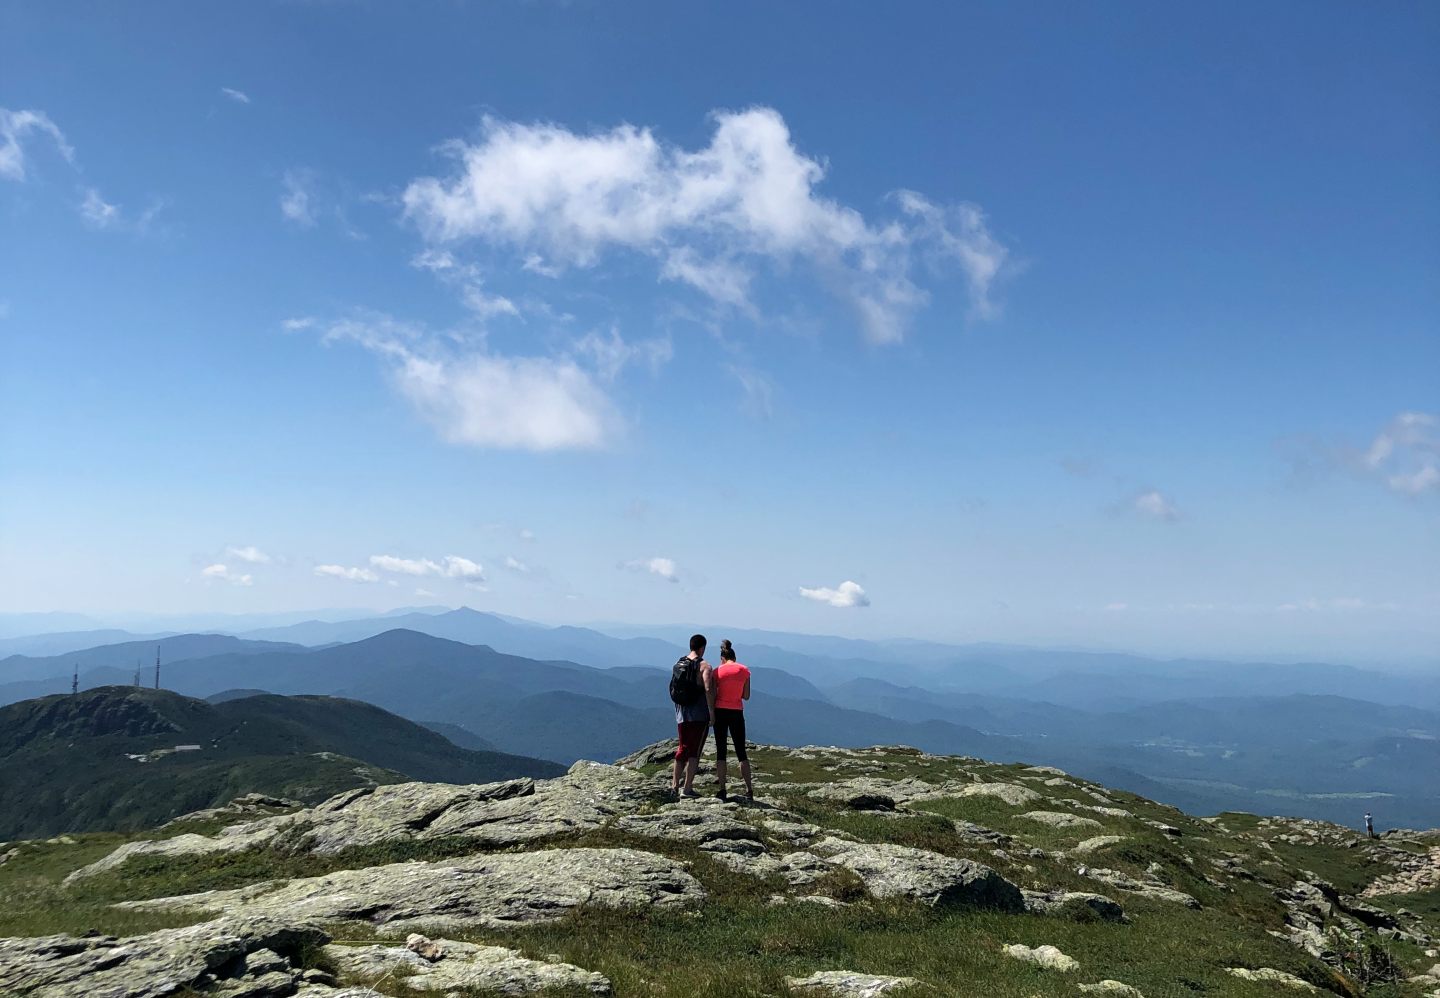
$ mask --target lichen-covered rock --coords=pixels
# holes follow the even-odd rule
[[[1107,979],[1094,984],[1082,984],[1078,985],[1079,990],[1084,993],[1117,996],[1117,998],[1144,998],[1143,994],[1139,989],[1115,980]]]
[[[1197,910],[1202,907],[1199,901],[1192,895],[1155,883],[1142,882],[1120,871],[1102,868],[1089,868],[1082,866],[1077,871],[1080,875],[1089,877],[1116,888],[1139,896],[1181,905]]]
[[[1091,818],[1076,815],[1066,812],[1062,812],[1038,810],[1024,813],[1019,817],[1029,820],[1034,821],[1057,828],[1102,827],[1101,822]]]
[[[292,968],[289,957],[327,941],[329,936],[313,926],[252,915],[219,919],[184,928],[163,930],[130,937],[54,935],[49,937],[0,939],[0,993],[9,998],[167,998],[186,989],[215,993],[244,993],[228,985],[242,985],[256,996],[287,993],[300,979],[300,972]],[[261,980],[269,980],[269,990],[259,990]]]
[[[677,909],[697,905],[706,897],[702,885],[676,862],[653,854],[629,849],[562,849],[492,855],[435,863],[413,862],[341,871],[323,876],[123,904],[138,909],[245,911],[280,918],[320,921],[358,920],[373,923],[381,935],[400,935],[427,926],[443,928],[492,927],[555,920],[580,907]]]
[[[407,947],[328,945],[324,953],[344,975],[372,978],[390,976],[396,983],[392,990],[440,991],[460,989],[472,989],[508,995],[524,995],[551,989],[568,989],[591,995],[612,995],[611,983],[602,975],[567,963],[530,960],[512,949],[439,939],[433,942],[439,953],[431,960]]]
[[[1024,900],[1019,888],[990,868],[981,864],[924,850],[896,845],[849,842],[827,837],[811,850],[834,864],[850,870],[860,877],[869,893],[878,898],[904,898],[937,907],[964,905],[993,908],[1016,912],[1024,910]]]
[[[1027,911],[1054,917],[1083,918],[1094,917],[1111,922],[1124,922],[1126,918],[1122,907],[1110,898],[1097,893],[1053,890],[1044,892],[1025,890],[1023,894]]]
[[[919,984],[915,978],[863,974],[847,971],[819,971],[804,978],[786,977],[786,983],[792,993],[803,995],[815,995],[830,998],[870,998]]]
[[[998,799],[1011,806],[1025,806],[1042,799],[1042,795],[1031,789],[1012,783],[995,782],[993,783],[975,783],[964,786],[957,794],[962,797],[988,797]]]
[[[1126,841],[1125,836],[1113,835],[1102,835],[1086,839],[1075,846],[1070,851],[1074,853],[1083,855]]]
[[[1020,944],[1011,944],[1003,947],[1003,952],[1012,958],[1036,964],[1044,968],[1064,972],[1073,972],[1080,968],[1079,962],[1052,945],[1044,945],[1033,948]]]
[[[1227,973],[1246,981],[1275,983],[1285,987],[1312,993],[1319,993],[1319,989],[1313,985],[1294,975],[1274,968],[1262,968],[1254,969],[1238,968],[1227,968]]]
[[[695,805],[688,802],[683,802],[656,813],[621,816],[613,825],[617,830],[640,836],[696,845],[703,845],[723,841],[746,841],[760,844],[761,837],[757,827],[735,819],[720,805]]]

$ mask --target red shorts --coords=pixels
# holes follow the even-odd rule
[[[708,721],[683,721],[677,724],[679,743],[675,755],[675,760],[686,760],[690,758],[699,756],[703,747],[708,727]]]

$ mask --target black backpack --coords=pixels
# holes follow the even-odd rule
[[[692,659],[687,656],[679,659],[672,668],[672,674],[669,684],[670,699],[679,706],[687,706],[696,702],[704,693],[699,677],[700,659]]]

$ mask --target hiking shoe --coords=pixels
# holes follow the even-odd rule
[[[726,792],[722,790],[716,793],[716,798],[723,802],[727,802],[729,798]]]
[[[700,795],[692,789],[685,789],[680,792],[679,797],[686,799],[697,799]]]

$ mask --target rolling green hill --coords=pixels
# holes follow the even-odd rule
[[[0,839],[95,830],[127,830],[149,826],[183,813],[221,804],[240,794],[255,792],[313,802],[352,787],[420,780],[454,783],[477,783],[518,776],[552,777],[563,770],[559,765],[528,757],[460,748],[433,731],[365,703],[333,697],[260,695],[211,704],[170,692],[126,687],[105,687],[76,694],[46,697],[0,707]]]

